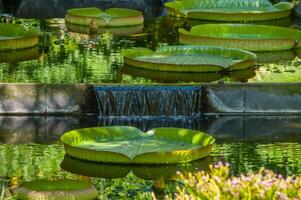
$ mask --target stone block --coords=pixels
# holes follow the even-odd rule
[[[45,113],[46,109],[46,85],[42,84],[13,84],[0,84],[0,113],[5,114],[20,114],[24,113],[29,114],[41,113]]]
[[[202,103],[203,112],[224,112],[229,113],[233,112],[235,113],[240,112],[244,112],[244,90],[242,86],[242,84],[204,84],[203,86]]]
[[[93,113],[98,114],[96,98],[92,85],[88,84],[48,84],[47,87],[47,97],[46,104],[47,102],[46,112],[49,114],[82,114]]]
[[[245,100],[245,112],[268,113],[301,113],[301,83],[271,83],[269,84],[249,84],[245,86],[246,95]]]

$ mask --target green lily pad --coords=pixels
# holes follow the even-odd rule
[[[294,48],[299,48],[301,45],[301,31],[299,30],[281,27],[270,26],[260,25],[238,24],[208,24],[204,25],[199,25],[192,28],[189,32],[183,29],[179,29],[180,35],[180,42],[184,44],[189,44],[210,45],[244,49],[251,51],[277,51],[286,50]]]
[[[215,141],[213,137],[202,132],[185,129],[171,128],[159,128],[153,129],[145,133],[134,127],[120,126],[113,126],[111,127],[102,127],[81,129],[70,131],[64,134],[61,139],[65,146],[66,153],[71,156],[77,158],[92,161],[112,163],[126,163],[130,164],[134,163],[143,164],[183,163],[188,162],[208,156],[210,155],[211,146]]]
[[[100,27],[104,27],[125,26],[131,26],[143,24],[144,20],[142,13],[140,11],[136,10],[121,8],[111,8],[104,11],[100,9],[92,7],[88,8],[77,8],[68,10],[65,19],[67,23],[88,26],[93,29],[97,29]]]
[[[32,47],[37,45],[38,43],[39,34],[38,30],[34,29],[31,29],[27,31],[20,25],[8,23],[0,23],[0,51],[8,50],[21,49]]]
[[[170,83],[187,82],[212,82],[217,81],[227,76],[237,81],[246,81],[250,78],[254,76],[255,76],[255,70],[251,68],[249,68],[244,70],[240,70],[229,72],[231,73],[225,72],[216,72],[218,73],[206,72],[197,73],[195,72],[171,72],[151,70],[134,67],[126,65],[125,65],[122,70],[123,73],[126,74],[136,77],[140,77],[147,78],[152,80],[156,80],[158,82]]]
[[[221,47],[203,46],[164,46],[159,48],[154,52],[149,49],[145,48],[136,48],[124,50],[122,54],[124,57],[124,62],[129,65],[134,67],[147,69],[152,70],[164,71],[187,72],[210,72],[223,71],[240,70],[248,68],[253,65],[256,55],[252,53],[243,50],[226,48]]]
[[[277,19],[284,18],[289,16],[293,8],[293,4],[286,2],[281,2],[274,5],[267,0],[214,0],[216,1],[208,0],[176,0],[176,1],[164,3],[167,9],[169,15],[191,19],[196,19],[218,21],[257,21],[272,20]]]
[[[63,161],[60,166],[65,170],[72,173],[86,176],[91,177],[97,177],[110,179],[115,178],[123,178],[132,171],[136,176],[142,179],[147,180],[176,180],[180,179],[179,173],[184,174],[194,173],[200,171],[205,171],[209,170],[210,159],[208,157],[203,159],[197,160],[189,163],[181,164],[155,165],[137,165],[117,164],[99,163],[93,162],[89,162],[73,158],[69,156],[65,156]]]
[[[91,31],[90,27],[86,26],[73,24],[67,23],[66,26],[68,30],[68,31],[77,33],[86,34],[101,34],[107,32],[109,32],[115,35],[122,36],[126,36],[138,34],[143,33],[143,24],[132,26],[113,27],[101,27],[97,29],[92,32]]]
[[[90,200],[94,199],[98,197],[98,193],[95,187],[91,183],[87,181],[73,180],[57,180],[53,181],[49,180],[37,180],[35,181],[25,182],[20,185],[16,188],[12,189],[13,194],[19,199],[35,200],[39,199],[56,200],[68,200],[72,199],[83,200]]]

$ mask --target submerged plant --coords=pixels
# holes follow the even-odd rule
[[[294,176],[284,177],[269,170],[263,168],[257,173],[253,173],[246,175],[241,174],[239,177],[231,177],[229,166],[220,162],[215,165],[210,167],[210,172],[199,172],[195,174],[190,174],[187,176],[181,176],[184,180],[183,186],[179,187],[173,198],[181,200],[186,199],[192,200],[197,199],[201,199],[216,200],[220,199],[224,200],[247,199],[279,199],[283,200],[290,199],[300,199],[301,195],[301,176]],[[171,200],[171,197],[167,198]]]

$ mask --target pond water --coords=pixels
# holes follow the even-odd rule
[[[209,164],[214,163],[221,160],[230,163],[232,174],[247,173],[259,170],[262,166],[284,175],[301,174],[301,122],[300,117],[274,117],[230,116],[209,118],[204,121],[194,121],[190,119],[143,119],[142,117],[132,120],[126,117],[122,120],[111,118],[88,119],[87,125],[81,120],[68,116],[57,117],[49,116],[32,116],[28,117],[0,116],[0,190],[2,185],[6,186],[3,191],[9,196],[8,187],[12,183],[25,180],[70,178],[85,179],[91,176],[92,181],[99,191],[99,199],[151,199],[153,191],[158,198],[162,198],[164,194],[172,194],[177,186],[182,183],[178,180],[170,180],[154,179],[148,174],[160,173],[170,175],[175,174],[175,169],[186,172],[207,169]],[[227,73],[169,73],[138,69],[128,66],[123,66],[123,60],[120,53],[122,49],[139,46],[154,49],[159,46],[178,44],[177,28],[182,27],[187,29],[195,25],[209,22],[191,21],[184,22],[166,17],[158,17],[157,19],[147,20],[143,28],[104,30],[100,34],[88,35],[84,27],[69,27],[74,31],[68,31],[63,19],[54,19],[50,20],[13,18],[13,22],[22,24],[26,27],[37,27],[41,32],[40,43],[38,47],[20,51],[6,52],[0,52],[0,82],[5,83],[116,83],[194,83],[223,81],[228,82],[297,82],[301,80],[301,51],[299,50],[258,54],[258,62],[254,68],[242,71]],[[93,163],[84,163],[65,157],[64,149],[58,138],[63,132],[75,128],[88,126],[117,125],[133,125],[145,131],[154,127],[163,126],[172,126],[183,127],[206,131],[217,138],[217,143],[213,147],[211,157],[186,167],[152,168],[134,168],[126,166],[101,165]],[[293,22],[290,18],[267,23],[273,25],[300,27],[299,22]],[[105,110],[104,113],[113,114],[111,110]],[[79,166],[76,170],[69,166]]]
[[[46,83],[187,83],[216,82],[220,81],[231,82],[296,82],[301,80],[301,55],[300,50],[268,53],[258,53],[258,63],[251,69],[229,73],[175,73],[171,74],[164,72],[137,69],[130,66],[123,66],[123,60],[120,53],[122,49],[134,47],[147,47],[153,50],[160,46],[178,44],[178,36],[177,29],[183,27],[187,29],[194,25],[209,22],[175,20],[168,17],[158,17],[158,18],[146,21],[144,27],[135,27],[131,29],[110,29],[100,30],[100,34],[95,34],[89,35],[84,33],[89,31],[86,27],[70,26],[66,27],[63,19],[53,19],[45,20],[14,18],[13,22],[22,24],[26,27],[37,27],[41,32],[40,43],[39,47],[9,53],[5,52],[0,52],[0,82],[16,82],[21,83],[25,82]],[[298,27],[298,22],[293,23],[291,19],[286,19],[264,23],[273,25]]]
[[[185,173],[208,169],[209,164],[214,164],[221,160],[230,164],[232,174],[255,172],[264,167],[284,175],[301,175],[301,143],[300,116],[292,116],[288,117],[280,116],[265,117],[261,116],[254,117],[236,116],[209,116],[193,121],[179,118],[167,120],[141,119],[130,122],[128,118],[111,120],[92,117],[76,120],[76,117],[69,117],[65,116],[59,117],[48,116],[44,117],[31,116],[15,117],[1,117],[0,140],[0,180],[7,186],[17,181],[41,179],[59,179],[64,178],[85,179],[89,176],[98,189],[100,199],[152,199],[152,191],[160,198],[165,194],[172,194],[181,181],[176,179],[176,170]],[[154,127],[167,126],[185,127],[204,131],[211,134],[217,139],[217,143],[213,146],[211,157],[203,160],[180,166],[169,166],[163,165],[147,167],[143,166],[113,165],[79,161],[65,156],[64,146],[59,142],[59,136],[68,130],[81,127],[113,125],[133,125],[145,131]],[[42,125],[42,121],[47,125]]]

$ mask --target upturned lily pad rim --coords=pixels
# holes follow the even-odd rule
[[[107,126],[103,127],[97,127],[78,129],[72,130],[65,133],[61,136],[61,140],[64,144],[67,155],[81,159],[99,162],[117,163],[136,164],[157,164],[180,163],[188,162],[208,156],[206,152],[211,150],[211,145],[216,141],[213,137],[203,132],[186,129],[174,128],[170,127],[164,128],[155,128],[148,131],[144,132],[134,127],[126,126]],[[114,134],[120,134],[119,137],[131,138],[153,136],[160,141],[163,138],[176,141],[181,138],[186,142],[190,142],[196,146],[194,147],[182,150],[160,151],[154,151],[137,154],[132,158],[125,154],[117,152],[107,151],[101,151],[83,148],[74,146],[74,141],[86,140],[81,137],[93,137],[96,141],[99,134],[105,134],[110,135],[107,133]],[[96,160],[86,157],[99,152],[103,157]],[[177,158],[182,156],[185,154],[193,154],[191,158],[181,160],[177,160]],[[200,155],[194,155],[203,149],[204,152],[200,152]],[[195,140],[189,141],[190,137],[195,137]],[[129,135],[121,135],[124,131]],[[175,158],[170,158],[171,154],[175,156]],[[160,157],[166,159],[160,161]],[[155,160],[149,160],[149,158],[153,158]],[[194,159],[193,155],[198,157]],[[157,138],[161,136],[161,139]],[[173,134],[170,133],[172,130]],[[157,155],[159,158],[156,158]],[[104,131],[104,133],[100,132]]]
[[[179,30],[180,33],[188,33],[191,35],[197,36],[201,36],[215,38],[221,38],[242,39],[255,40],[264,39],[268,39],[270,38],[254,38],[224,37],[219,36],[221,35],[211,34],[201,34],[204,33],[200,30],[205,29],[210,29],[218,27],[223,28],[233,28],[238,30],[241,29],[250,28],[259,29],[260,31],[269,30],[269,29],[275,31],[274,33],[275,37],[270,39],[287,39],[287,38],[291,39],[300,40],[301,38],[301,30],[297,29],[283,27],[275,26],[264,25],[248,24],[229,24],[231,23],[223,24],[212,24],[208,23],[210,24],[203,24],[194,26],[189,30],[191,31],[186,31],[185,29],[181,28]],[[299,34],[299,38],[295,38],[289,33],[287,33],[286,37],[282,36],[279,36],[279,32],[283,33],[290,32],[294,32]],[[253,33],[249,31],[248,30],[248,34],[260,35],[261,34],[254,30],[254,32]],[[269,35],[271,34],[267,34],[265,35]],[[232,33],[233,35],[233,30]]]
[[[111,8],[104,10],[94,7],[86,7],[84,8],[77,8],[69,9],[65,17],[66,22],[74,24],[89,26],[91,27],[126,27],[138,25],[143,24],[144,20],[143,15],[141,11],[132,9],[124,8]],[[91,22],[93,25],[91,26]]]
[[[115,16],[112,18],[119,18],[130,17],[134,17],[142,15],[142,12],[137,10],[125,8],[110,8],[103,10],[96,7],[86,7],[82,8],[77,8],[69,9],[67,12],[67,14],[73,15],[81,17],[93,17],[97,18],[98,17],[90,14],[92,13],[84,14],[83,15],[84,11],[88,11],[88,10],[92,12],[92,11],[95,12],[105,13],[109,12],[109,14],[113,11],[125,11],[131,13],[131,15],[129,15],[118,17],[119,16],[115,17]]]
[[[247,10],[247,7],[245,11],[239,10],[235,11],[235,9],[234,8],[232,12],[231,9],[227,10],[220,8],[211,9],[209,8],[185,8],[185,7],[181,1],[182,0],[175,0],[177,1],[167,2],[164,4],[167,9],[170,9],[176,12],[181,17],[190,18],[189,14],[194,13],[206,14],[213,15],[223,15],[224,19],[221,18],[217,20],[214,16],[210,16],[209,19],[212,18],[212,20],[217,21],[229,21],[226,19],[228,15],[229,16],[233,15],[234,16],[238,14],[246,15],[250,15],[250,21],[253,21],[252,16],[255,15],[263,15],[268,14],[266,15],[275,14],[272,18],[277,19],[282,18],[284,17],[278,16],[277,15],[277,14],[281,15],[281,13],[288,12],[288,16],[294,7],[295,6],[291,3],[287,2],[279,2],[271,6],[272,8],[276,8],[276,10],[260,10],[260,8],[255,12],[254,13],[254,9]],[[260,18],[258,19],[254,21],[261,21]],[[177,4],[181,3],[183,6]],[[201,16],[200,19],[204,19]],[[265,18],[261,20],[266,20]],[[216,9],[221,9],[219,10]]]
[[[140,68],[150,69],[143,66],[145,64],[154,66],[151,70],[166,71],[176,71],[173,67],[177,66],[183,70],[178,71],[188,72],[211,72],[222,71],[228,69],[236,65],[243,64],[249,62],[253,63],[256,58],[256,54],[251,52],[240,49],[234,48],[229,48],[216,46],[194,45],[181,45],[177,46],[164,46],[160,47],[155,51],[143,47],[139,47],[128,49],[123,50],[121,53],[125,59],[125,64],[131,65],[130,62],[135,63],[139,63],[132,66]],[[204,51],[204,53],[194,53],[197,54],[204,54],[208,55],[211,54],[216,56],[227,57],[232,57],[229,55],[219,55],[220,52],[226,52],[230,54],[235,54],[235,57],[240,57],[241,61],[226,66],[215,64],[205,64],[201,63],[193,64],[163,63],[156,63],[149,61],[143,60],[136,60],[141,56],[146,56],[161,55],[159,54],[166,55],[163,50],[168,48],[174,48],[176,54],[176,50],[183,50],[183,54],[187,49],[195,50]],[[210,70],[202,69],[202,65],[204,67],[210,66],[213,67],[220,68],[219,70],[215,70],[211,71]],[[160,65],[170,66],[170,70],[161,70]],[[190,66],[195,67],[195,71],[185,70],[185,66]],[[217,53],[207,53],[211,50]]]
[[[247,24],[203,24],[192,27],[189,32],[182,28],[179,29],[180,37],[180,42],[184,44],[191,44],[192,42],[202,44],[204,43],[208,45],[218,45],[222,46],[235,48],[239,48],[251,51],[279,51],[288,50],[294,48],[301,48],[301,30],[283,27],[263,25]],[[268,46],[264,43],[269,42]],[[244,42],[242,47],[241,45],[242,42]],[[255,41],[257,44],[253,45]]]

